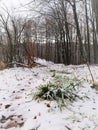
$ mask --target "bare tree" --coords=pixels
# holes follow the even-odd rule
[[[6,18],[4,18],[1,14],[0,17],[0,21],[7,36],[7,41],[8,47],[7,52],[8,50],[7,55],[7,62],[12,62],[13,60],[13,46],[11,32],[9,26],[9,19],[10,17],[8,13]]]

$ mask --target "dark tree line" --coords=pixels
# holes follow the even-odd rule
[[[49,58],[54,61],[57,62],[62,62],[65,64],[75,64],[86,63],[87,61],[90,63],[97,63],[98,61],[96,57],[97,55],[97,50],[96,27],[97,29],[96,15],[92,8],[92,1],[88,0],[81,0],[83,1],[75,0],[44,0],[44,6],[46,3],[47,9],[47,11],[43,9],[41,13],[40,13],[44,19],[44,28],[46,31],[46,52],[52,47],[50,46],[49,48],[49,44],[54,43],[55,47],[54,55],[55,55],[54,59]],[[50,53],[46,54],[47,55]],[[48,55],[46,58],[47,59]]]
[[[34,12],[38,15],[37,16],[33,18],[34,17],[28,18],[30,17],[19,17],[9,14],[8,9],[6,12],[6,17],[1,14],[0,15],[0,23],[1,27],[0,36],[1,41],[0,46],[2,46],[3,54],[4,55],[2,59],[7,65],[11,65],[12,67],[12,62],[14,62],[26,64],[30,66],[34,63],[34,57],[38,57],[43,58],[47,60],[53,61],[57,63],[63,63],[68,65],[71,64],[80,64],[85,63],[88,61],[90,63],[98,63],[97,52],[97,23],[98,25],[97,18],[97,14],[95,9],[95,5],[92,1],[92,0],[58,0],[38,0],[38,4],[35,10],[32,9],[33,0],[30,4],[29,9],[32,13]]]

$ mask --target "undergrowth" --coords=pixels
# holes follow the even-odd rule
[[[78,93],[79,87],[81,84],[82,80],[80,80],[77,78],[76,77],[71,79],[71,78],[60,76],[55,76],[53,80],[44,85],[42,85],[38,86],[35,92],[33,92],[33,99],[39,99],[53,101],[53,100],[58,101],[56,102],[62,105],[62,106],[66,106],[68,103],[72,103],[73,102],[77,99],[81,99],[81,97],[79,97]]]

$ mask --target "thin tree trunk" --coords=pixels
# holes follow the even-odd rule
[[[73,0],[73,4],[72,7],[74,16],[75,24],[76,24],[77,36],[79,41],[80,51],[82,60],[85,62],[87,61],[87,58],[86,53],[83,47],[82,39],[81,35],[80,30],[78,19],[76,9],[76,2],[77,1]]]
[[[88,17],[87,4],[87,0],[85,0],[85,9],[86,17],[86,21],[87,33],[87,41],[88,47],[87,52],[88,50],[87,54],[88,52],[88,60],[90,64],[90,41],[89,32],[89,28]]]

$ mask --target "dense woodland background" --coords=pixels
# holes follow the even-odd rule
[[[35,0],[37,1],[32,1],[29,3],[25,5],[27,10],[31,13],[30,14],[25,16],[11,14],[8,9],[4,7],[4,14],[0,13],[0,60],[3,65],[11,67],[15,63],[19,63],[27,65],[31,68],[34,62],[34,57],[38,57],[43,58],[49,61],[52,61],[56,63],[63,63],[67,65],[72,64],[83,64],[87,62],[87,61],[91,64],[97,64],[98,62],[98,50],[97,52],[98,46],[98,33],[97,35],[98,29],[98,20],[97,14],[98,16],[97,9],[98,1],[96,0]]]

